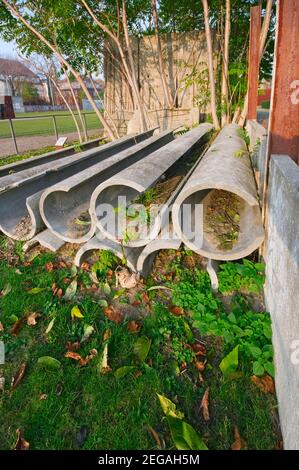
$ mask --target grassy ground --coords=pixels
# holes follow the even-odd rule
[[[16,137],[40,135],[54,135],[53,119],[50,115],[55,114],[58,132],[61,135],[72,132],[76,132],[76,127],[70,114],[66,111],[58,111],[54,112],[46,112],[24,113],[19,113],[15,116],[19,118],[24,117],[28,118],[31,117],[42,117],[39,119],[13,120],[13,125]],[[98,129],[102,127],[95,113],[91,111],[86,111],[86,123],[89,130],[94,129]],[[11,137],[11,133],[8,122],[4,121],[0,121],[0,138],[7,138]],[[78,120],[79,126],[81,122]]]
[[[5,379],[4,391],[0,392],[0,448],[14,449],[17,429],[22,429],[31,449],[174,449],[177,438],[173,426],[181,426],[183,420],[164,414],[157,397],[157,393],[171,400],[178,411],[184,412],[184,421],[193,427],[196,438],[192,445],[185,436],[184,449],[198,449],[204,444],[210,449],[229,449],[235,440],[236,448],[263,449],[275,449],[279,441],[276,401],[273,393],[264,393],[252,381],[252,359],[241,352],[236,369],[224,375],[218,365],[235,344],[219,331],[212,333],[206,330],[212,308],[214,317],[211,332],[218,320],[225,324],[228,314],[224,308],[224,297],[214,295],[210,290],[208,277],[201,267],[200,260],[195,259],[187,252],[170,252],[157,259],[152,276],[132,289],[115,288],[115,259],[108,253],[102,254],[92,273],[87,263],[76,272],[70,263],[76,248],[70,245],[56,256],[46,252],[24,258],[20,243],[14,244],[2,236],[0,252],[0,340],[4,341],[6,349],[6,365],[0,367],[0,373]],[[252,269],[231,276],[225,269],[221,282],[222,290],[239,288],[229,299],[237,298],[242,308],[241,317],[251,311],[248,299],[259,294],[242,294],[242,289],[257,291],[263,277]],[[61,362],[58,369],[39,367],[38,358],[49,355]],[[64,355],[71,348],[83,357],[97,353],[85,366]],[[11,389],[11,381],[20,366],[25,361],[28,367],[16,388]],[[200,405],[206,389],[209,389],[208,411],[210,419],[205,419]],[[259,338],[259,344],[270,341],[256,332],[261,324],[255,319],[251,326],[253,338]],[[232,322],[229,330],[237,331],[235,338],[241,348],[242,329],[249,330]],[[70,318],[73,306],[78,307],[83,317]],[[88,340],[81,342],[87,326],[94,328]],[[201,314],[202,331],[195,327],[196,314]],[[29,325],[32,312],[39,313],[35,325]],[[268,314],[261,313],[262,324],[269,323]],[[104,361],[106,344],[108,348],[108,366]],[[236,426],[242,439],[234,439]],[[68,289],[68,300],[63,297],[70,284],[74,290]],[[228,310],[238,316],[234,304]],[[52,320],[52,329],[46,332]],[[131,369],[119,369],[128,365]]]

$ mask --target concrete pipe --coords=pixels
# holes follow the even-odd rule
[[[13,163],[4,165],[0,168],[0,178],[4,176],[8,175],[12,173],[16,173],[48,162],[52,162],[60,159],[67,156],[76,154],[76,146],[72,145],[59,150],[55,150],[50,152]],[[102,137],[80,144],[83,151],[97,147],[104,138]]]
[[[39,244],[43,247],[53,252],[55,252],[59,250],[64,244],[64,242],[53,234],[49,229],[47,229],[39,233],[33,238],[32,239],[27,241],[23,246],[23,250],[25,253],[30,249]]]
[[[125,256],[128,268],[132,271],[136,272],[137,259],[142,249],[136,249],[124,247],[124,252],[122,249],[121,245],[117,243],[107,239],[101,238],[101,234],[98,234],[91,239],[80,248],[77,253],[74,260],[74,264],[78,267],[80,267],[82,263],[90,258],[95,251],[104,250],[108,250],[112,252],[121,262],[124,256]]]
[[[41,194],[46,188],[75,174],[109,157],[146,139],[152,135],[154,129],[150,130],[137,136],[131,136],[119,139],[95,149],[88,150],[78,154],[69,156],[57,161],[44,163],[40,165],[12,174],[0,178],[0,229],[8,236],[17,240],[28,240],[35,236],[35,234],[44,229],[45,225],[41,217],[39,210],[39,202]]]
[[[241,136],[240,127],[233,124],[224,126],[203,158],[192,174],[173,205],[172,214],[173,225],[175,230],[187,247],[207,258],[221,260],[231,260],[243,258],[257,249],[263,240],[264,235],[255,181],[250,159],[245,142]],[[188,235],[186,230],[188,226]]]
[[[125,169],[113,177],[99,185],[95,190],[91,198],[90,209],[91,217],[97,220],[97,228],[109,239],[116,242],[122,237],[125,246],[136,247],[141,247],[146,245],[158,235],[161,228],[162,217],[160,208],[158,207],[152,218],[153,222],[150,227],[149,233],[134,239],[127,240],[122,235],[123,230],[118,225],[118,217],[114,216],[119,210],[120,201],[125,201],[125,212],[130,204],[134,203],[145,191],[154,186],[157,182],[163,178],[164,173],[175,167],[179,160],[192,154],[204,137],[213,129],[211,124],[206,123],[200,125],[179,138],[153,153],[141,161]],[[106,204],[110,204],[111,219],[107,218],[102,209]],[[110,222],[113,218],[113,223],[108,224],[107,221]],[[148,227],[145,225],[146,233]]]
[[[134,146],[108,158],[80,172],[45,190],[40,200],[40,212],[43,219],[48,228],[56,235],[65,241],[72,243],[83,243],[87,241],[94,235],[96,227],[96,220],[91,219],[89,213],[90,199],[93,192],[97,186],[125,168],[135,163],[141,165],[140,160],[161,147],[172,141],[174,138],[172,131],[164,131]]]
[[[167,250],[171,249],[178,250],[181,244],[181,240],[176,238],[170,239],[157,239],[152,241],[147,245],[143,248],[138,257],[137,262],[137,270],[143,277],[147,277],[149,274],[156,256],[160,250]]]

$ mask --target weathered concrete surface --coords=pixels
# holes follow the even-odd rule
[[[174,229],[188,247],[196,252],[209,259],[230,260],[243,258],[255,250],[262,243],[264,236],[255,181],[250,159],[245,143],[240,134],[240,127],[233,123],[224,127],[213,142],[211,146],[194,171],[174,203],[172,213]],[[211,190],[224,190],[239,196],[243,201],[243,208],[240,214],[240,230],[238,240],[231,250],[221,250],[208,234],[205,225],[204,218],[209,202],[209,197]],[[192,208],[189,218],[193,228],[198,220],[198,209],[202,204],[203,212],[202,226],[203,232],[203,239],[195,237],[191,238],[185,235],[182,218],[182,208],[184,204],[189,204]]]
[[[80,172],[45,190],[40,200],[40,212],[43,219],[48,228],[52,230],[54,234],[66,241],[73,243],[82,243],[87,241],[94,235],[97,221],[91,218],[90,223],[85,230],[76,230],[76,227],[72,226],[72,222],[80,216],[80,214],[88,212],[90,204],[90,199],[93,192],[97,186],[125,168],[135,163],[141,165],[141,160],[151,153],[175,139],[171,131],[164,131],[106,159]]]
[[[49,162],[5,176],[0,179],[0,229],[8,236],[14,239],[23,240],[28,240],[35,236],[38,231],[42,230],[45,226],[39,211],[39,200],[42,193],[46,188],[73,175],[78,172],[119,152],[149,137],[153,132],[153,128],[149,131],[136,136],[132,136],[126,137],[102,146],[98,148],[85,151],[78,154],[69,156],[54,162]],[[26,225],[28,229],[26,233],[18,230],[19,224],[26,218]]]
[[[287,155],[271,156],[270,165],[268,201],[268,214],[266,232],[266,275],[265,296],[266,306],[272,317],[273,341],[275,353],[276,389],[279,406],[279,413],[285,449],[294,449],[299,450],[299,168]]]
[[[143,248],[138,257],[137,262],[137,270],[143,277],[147,277],[152,267],[153,262],[157,254],[160,250],[164,250],[173,249],[178,250],[181,244],[181,240],[173,238],[174,239],[168,238],[170,239],[157,239],[152,241],[147,245]]]
[[[175,165],[181,159],[188,156],[195,150],[202,139],[212,130],[212,124],[204,123],[151,154],[141,161],[132,165],[108,180],[99,185],[92,194],[90,206],[90,211],[92,218],[97,219],[97,227],[107,238],[117,242],[117,237],[107,229],[103,225],[99,216],[101,205],[109,203],[117,210],[119,202],[119,197],[126,197],[127,207],[137,197],[160,180],[164,173]],[[151,235],[139,239],[127,241],[124,244],[131,247],[144,246],[152,239],[157,236],[161,227],[161,219],[158,213],[151,228]]]
[[[91,256],[93,252],[101,250],[108,250],[112,251],[117,258],[119,258],[120,262],[123,260],[124,254],[125,256],[128,268],[136,273],[136,266],[138,257],[142,249],[140,248],[132,248],[124,247],[124,251],[122,251],[121,245],[110,240],[103,238],[102,234],[98,233],[91,239],[80,248],[76,254],[74,262],[77,267],[80,267],[83,261],[87,260]]]
[[[250,140],[250,150],[252,154],[252,162],[255,174],[256,181],[258,186],[258,194],[261,202],[263,199],[264,190],[265,184],[266,176],[267,158],[266,160],[267,152],[267,140],[268,132],[262,125],[257,122],[253,120],[247,120],[246,125],[246,129],[248,133]]]
[[[47,162],[50,161],[52,162],[64,157],[75,154],[76,150],[76,146],[71,146],[58,150],[53,151],[37,156],[33,157],[17,162],[5,165],[0,168],[0,177],[2,177],[10,174],[11,172],[16,173],[23,170],[28,169]],[[103,139],[103,137],[94,139],[80,145],[83,150],[87,150],[99,146],[99,144]]]
[[[39,244],[45,248],[51,251],[55,252],[57,251],[63,246],[64,242],[53,234],[49,229],[47,229],[39,233],[33,238],[32,239],[27,241],[23,246],[23,251],[26,252],[31,248]]]

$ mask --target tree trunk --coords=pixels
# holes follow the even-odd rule
[[[229,45],[231,25],[231,21],[230,14],[231,10],[230,5],[230,0],[226,0],[225,28],[224,37],[223,59],[222,66],[221,94],[222,104],[222,108],[221,125],[223,126],[229,122],[229,96],[228,98],[229,86],[228,68],[229,60]]]
[[[91,75],[89,75],[89,78],[93,87],[94,91],[97,96],[103,107],[104,109],[104,104],[102,99],[99,94],[93,79]],[[106,109],[105,111],[110,121],[116,136],[119,137],[117,129],[113,120],[110,114]]]
[[[155,33],[157,44],[157,49],[159,65],[161,81],[164,95],[164,101],[166,107],[171,108],[173,104],[173,101],[169,87],[167,83],[163,58],[162,53],[162,49],[160,37],[159,32],[159,25],[156,0],[151,0],[152,12],[154,21],[154,25]]]
[[[83,119],[82,115],[78,101],[75,95],[74,91],[72,87],[71,81],[68,76],[67,71],[63,68],[64,73],[66,77],[66,79],[70,88],[71,94],[79,117],[84,135],[84,138],[86,142],[88,139],[87,131],[85,122],[84,121],[84,117]]]
[[[145,113],[139,90],[137,83],[138,80],[134,81],[134,69],[131,71],[128,63],[126,59],[125,54],[120,41],[118,37],[103,24],[96,16],[90,7],[85,0],[81,0],[82,5],[84,6],[90,15],[96,23],[102,30],[104,32],[109,36],[116,45],[118,49],[128,81],[132,89],[133,95],[138,107],[140,111],[141,119],[142,120],[141,124],[142,130],[144,127],[145,122],[145,128],[147,127],[146,124]],[[123,25],[125,30],[126,25],[126,21]],[[126,14],[125,17],[126,20]]]
[[[220,127],[219,122],[217,114],[216,97],[215,83],[213,61],[213,54],[211,32],[209,22],[209,13],[208,4],[207,0],[202,0],[202,3],[204,11],[205,30],[206,36],[208,59],[209,80],[210,96],[211,112],[212,116],[213,124],[217,131]]]
[[[68,68],[73,75],[80,84],[86,96],[90,102],[97,116],[110,137],[112,140],[116,139],[110,127],[104,117],[99,111],[83,80],[80,75],[71,65],[49,41],[34,27],[22,16],[20,12],[13,7],[7,0],[1,0],[6,6],[11,13],[18,19],[37,37],[55,54],[61,64]]]
[[[272,8],[273,4],[273,0],[267,0],[267,4],[266,9],[264,20],[262,25],[260,41],[259,60],[261,61],[262,57],[263,57],[265,45],[269,29],[271,17]],[[247,90],[241,115],[240,115],[238,123],[239,125],[244,126],[246,120],[248,109],[248,90]]]

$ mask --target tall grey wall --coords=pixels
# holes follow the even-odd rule
[[[275,353],[275,363],[276,375],[275,379],[281,425],[285,449],[294,449],[299,450],[299,167],[286,155],[273,155],[270,160],[268,199],[268,210],[266,224],[266,245],[265,249],[266,275],[265,295],[266,307],[272,318],[273,342]]]

